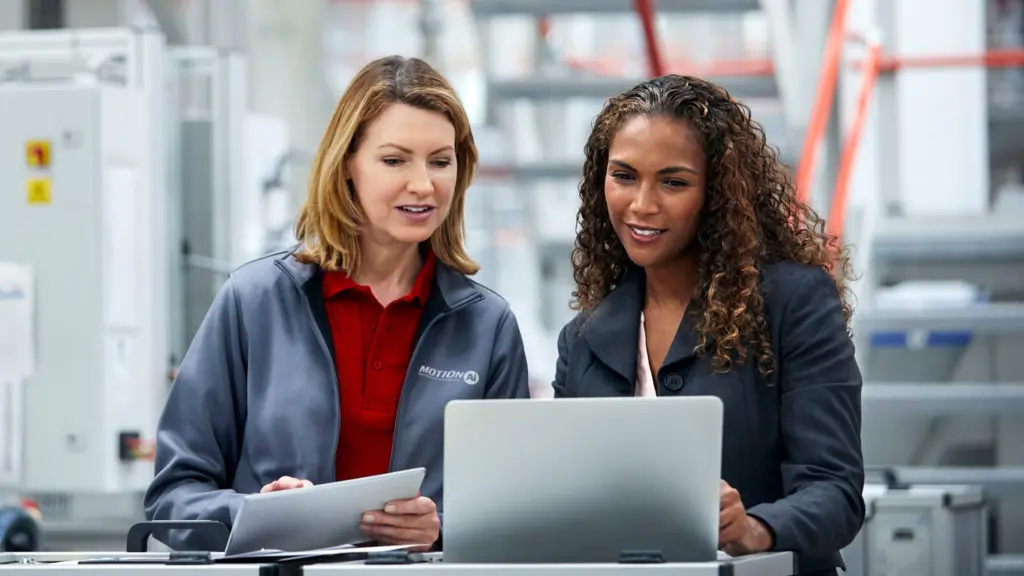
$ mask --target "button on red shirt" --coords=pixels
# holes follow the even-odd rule
[[[383,307],[368,287],[356,283],[343,271],[326,272],[323,276],[322,285],[334,349],[335,365],[339,381],[341,422],[335,466],[337,481],[386,473],[389,467],[398,402],[408,368],[424,306],[429,296],[434,278],[435,256],[429,251],[411,292]]]

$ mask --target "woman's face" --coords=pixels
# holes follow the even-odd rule
[[[609,215],[613,228],[633,263],[644,268],[655,268],[676,263],[693,244],[697,233],[705,196],[706,163],[698,135],[688,122],[660,116],[638,116],[628,121],[613,137],[610,143],[604,190]]]
[[[448,216],[457,180],[457,171],[454,127],[444,114],[398,103],[391,105],[366,127],[357,150],[346,162],[346,169],[353,183],[356,197],[366,217],[362,235],[364,239],[382,244],[417,244],[428,240]]]

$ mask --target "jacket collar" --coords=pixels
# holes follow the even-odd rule
[[[644,271],[640,267],[630,266],[615,287],[594,309],[581,327],[581,335],[597,358],[632,384],[636,379],[640,316],[645,300],[646,279]],[[695,301],[689,307],[681,323],[662,366],[663,368],[695,359],[694,349],[697,342],[694,320],[699,304]]]
[[[434,286],[426,305],[426,310],[439,312],[446,311],[459,306],[472,299],[482,297],[482,293],[465,275],[453,270],[439,259],[435,261]],[[312,284],[318,285],[313,292],[322,293],[319,287],[322,272],[318,265],[300,262],[295,256],[301,246],[297,245],[291,249],[281,253],[276,258],[278,266],[286,273],[308,294]]]

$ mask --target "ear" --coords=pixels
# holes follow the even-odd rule
[[[354,182],[352,178],[354,162],[354,155],[350,154],[343,161],[343,166],[344,172],[348,177],[345,181],[345,186],[348,192],[355,198],[355,189]]]

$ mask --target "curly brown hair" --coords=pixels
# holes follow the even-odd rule
[[[776,365],[764,312],[764,301],[760,286],[760,270],[767,264],[787,259],[833,272],[841,300],[848,331],[852,314],[851,295],[845,281],[853,278],[848,249],[825,231],[825,222],[806,204],[798,201],[788,168],[780,160],[778,150],[768,144],[762,127],[752,120],[749,107],[733,99],[723,88],[696,77],[669,75],[643,82],[627,92],[610,98],[596,119],[585,149],[586,159],[579,189],[581,204],[577,217],[578,231],[572,257],[576,286],[573,309],[589,312],[610,292],[632,264],[613,229],[603,193],[611,139],[627,120],[642,115],[686,120],[698,133],[707,162],[706,198],[696,239],[699,250],[699,276],[694,297],[703,313],[697,320],[698,343],[695,352],[703,355],[712,341],[711,362],[714,370],[724,372],[747,359],[749,350],[756,349],[758,370],[767,378],[774,373]]]

